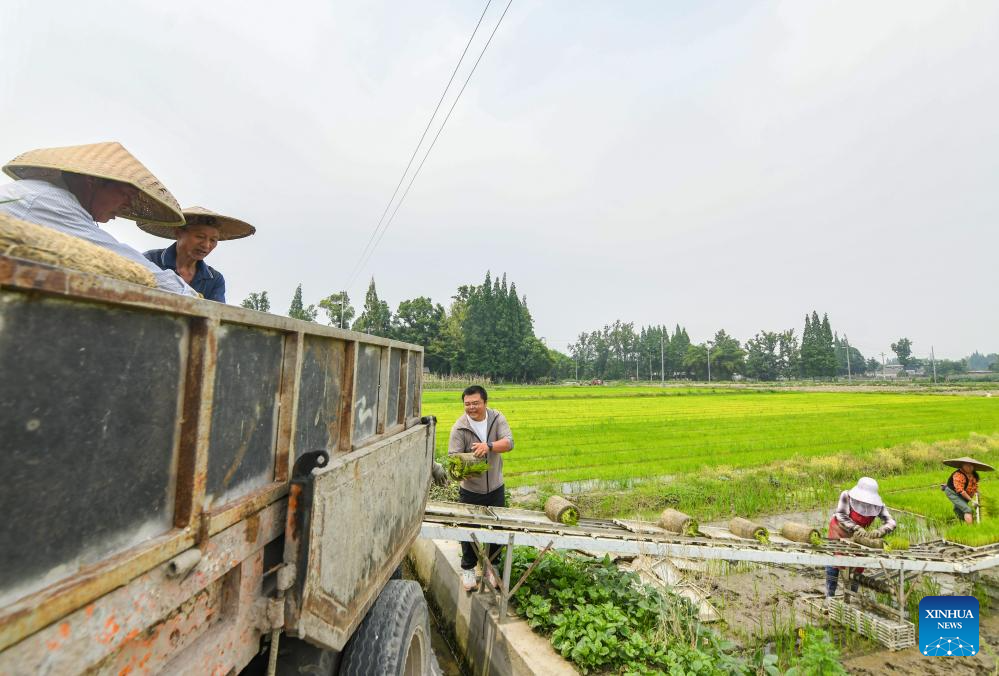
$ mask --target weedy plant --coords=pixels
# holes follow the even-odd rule
[[[760,650],[750,650],[742,655],[734,644],[699,622],[697,609],[685,598],[641,584],[636,574],[619,570],[609,558],[597,559],[580,555],[547,552],[514,596],[515,607],[533,629],[549,637],[553,647],[584,673],[667,674],[748,676],[758,674],[776,675],[781,673],[776,656]],[[792,639],[786,648],[788,665],[822,668],[824,658],[839,655],[825,634],[809,634],[810,638],[795,645]],[[531,548],[514,548],[513,575],[520,576],[538,559],[538,552]],[[799,674],[839,674],[844,672],[806,671]]]
[[[784,676],[844,676],[848,673],[842,665],[840,652],[831,641],[828,633],[815,627],[807,627],[802,631],[801,636],[800,656],[792,667],[786,672]]]

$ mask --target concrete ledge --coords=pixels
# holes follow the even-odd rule
[[[466,593],[461,587],[459,580],[460,545],[456,542],[437,540],[417,539],[408,554],[412,572],[423,586],[428,599],[436,608],[442,621],[455,638],[463,661],[471,673],[477,675],[514,676],[539,674],[554,675],[579,673],[552,648],[548,640],[534,633],[524,620],[511,616],[504,624],[498,624],[498,611],[495,595],[490,593]]]

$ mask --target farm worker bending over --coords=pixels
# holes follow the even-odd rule
[[[891,516],[879,495],[877,481],[868,477],[861,477],[853,488],[841,493],[836,509],[829,523],[828,538],[832,540],[847,539],[861,532],[877,518],[882,520],[883,524],[869,535],[879,538],[891,533],[896,527],[896,522]],[[830,598],[834,596],[838,585],[839,567],[827,566],[826,571],[826,596]],[[850,587],[851,591],[857,591],[859,584],[854,580]],[[862,573],[864,568],[855,568],[856,573]]]
[[[512,431],[505,417],[498,411],[487,408],[487,391],[479,385],[471,385],[463,391],[462,397],[465,413],[456,422],[451,429],[448,447],[448,454],[473,453],[476,457],[485,459],[488,464],[488,470],[477,475],[468,476],[461,481],[459,488],[459,503],[498,507],[506,506],[502,470],[503,461],[502,454],[511,451],[514,446]],[[461,542],[461,583],[466,591],[472,591],[478,583],[475,571],[477,559],[473,543]],[[495,557],[502,547],[490,543],[488,555],[494,566],[498,565]],[[485,566],[489,583],[498,588],[499,582]]]
[[[979,503],[979,479],[978,470],[985,471],[994,471],[994,467],[969,457],[962,457],[944,461],[944,465],[959,468],[949,476],[946,484],[942,486],[945,493],[954,506],[954,512],[958,519],[969,524],[973,524],[973,514]]]
[[[185,224],[180,227],[170,227],[155,223],[142,222],[138,224],[141,229],[154,235],[168,239],[176,239],[176,242],[165,248],[146,251],[143,255],[161,269],[174,271],[206,299],[225,303],[225,279],[219,271],[205,263],[204,259],[215,249],[219,241],[243,238],[255,233],[254,227],[240,220],[215,213],[201,207],[191,207],[183,210]]]
[[[149,269],[154,275],[158,289],[196,297],[196,292],[172,271],[164,271],[146,259],[136,250],[120,242],[97,225],[118,217],[138,221],[154,221],[169,229],[183,224],[183,217],[175,198],[146,168],[119,143],[108,142],[87,145],[33,150],[22,154],[7,163],[2,170],[16,181],[0,188],[0,212],[77,237],[112,251]]]

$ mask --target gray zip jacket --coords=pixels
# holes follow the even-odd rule
[[[488,452],[487,457],[489,468],[487,472],[463,479],[460,485],[464,489],[475,493],[484,494],[503,486],[502,466],[504,453]],[[471,426],[468,416],[464,414],[454,424],[450,433],[448,448],[448,455],[472,452],[472,444],[481,441]],[[504,438],[508,439],[513,450],[513,437],[511,429],[505,417],[498,411],[487,408],[487,441],[495,442]]]

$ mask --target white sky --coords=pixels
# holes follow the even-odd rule
[[[804,314],[816,308],[869,357],[905,334],[921,357],[934,344],[938,358],[999,349],[999,317],[994,310],[999,235],[999,2],[604,2],[516,0],[379,251],[348,291],[358,306],[371,274],[389,305],[423,294],[446,305],[459,284],[480,282],[486,270],[507,274],[528,297],[538,333],[560,350],[579,333],[620,318],[641,324],[681,322],[697,342],[722,328],[744,341],[760,329],[802,328]],[[259,228],[257,237],[220,245],[208,261],[226,275],[231,303],[253,290],[268,290],[275,310],[283,313],[298,282],[310,303],[344,286],[482,9],[484,2],[91,2],[7,0],[0,19],[0,161],[32,148],[119,139],[162,180],[184,206],[199,205],[247,220]],[[167,245],[119,219],[105,227],[139,249]],[[471,51],[474,57],[506,2],[495,0]]]

